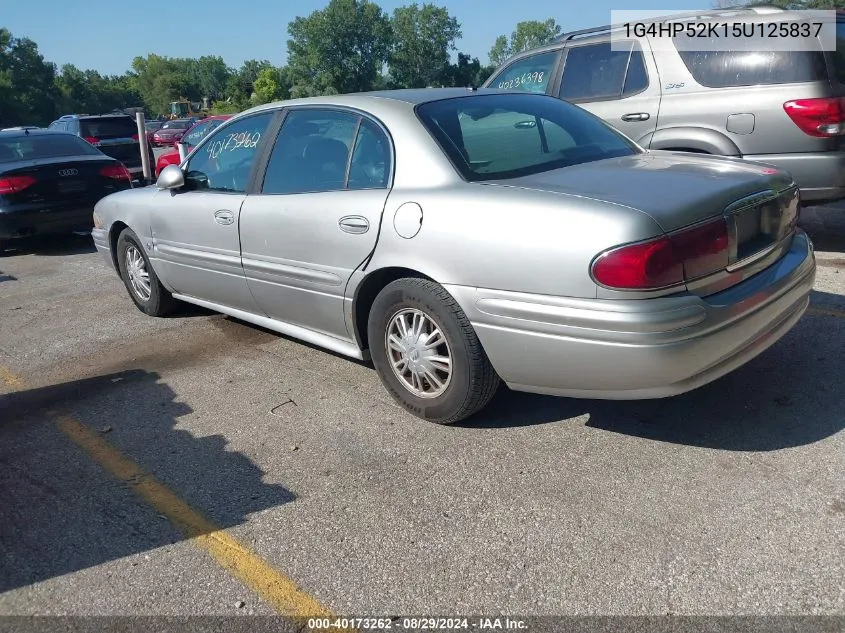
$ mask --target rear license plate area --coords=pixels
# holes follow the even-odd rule
[[[66,181],[58,181],[58,192],[63,195],[74,194],[85,192],[87,189],[86,182],[79,180],[70,180]]]
[[[796,224],[798,215],[798,190],[791,190],[781,194],[777,197],[740,210],[733,214],[733,219],[736,242],[736,261],[741,261],[779,242],[786,237]]]

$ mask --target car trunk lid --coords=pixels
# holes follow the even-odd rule
[[[60,202],[64,204],[99,199],[111,193],[126,188],[126,182],[100,173],[105,168],[120,166],[112,159],[100,156],[77,156],[79,157],[52,158],[47,162],[40,160],[21,161],[10,165],[4,165],[4,169],[0,176],[0,182],[7,181],[7,185],[0,194],[7,204],[27,204]]]
[[[510,186],[585,197],[627,207],[651,216],[667,235],[724,218],[727,230],[729,253],[726,270],[736,270],[765,258],[793,234],[798,217],[799,194],[790,176],[776,168],[735,159],[674,152],[652,151],[640,154],[585,163],[537,174],[485,183],[504,186]]]

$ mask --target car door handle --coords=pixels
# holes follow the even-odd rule
[[[235,218],[233,212],[228,210],[223,209],[215,212],[214,214],[214,218],[217,223],[223,225],[230,225],[234,223]]]
[[[359,234],[366,233],[369,229],[369,222],[365,217],[353,215],[351,216],[345,216],[340,219],[338,223],[340,229],[345,232],[355,234]]]
[[[621,119],[626,122],[639,121],[647,121],[651,116],[647,113],[630,113],[622,116]]]

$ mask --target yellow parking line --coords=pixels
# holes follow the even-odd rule
[[[57,427],[106,470],[125,483],[155,509],[170,520],[173,525],[187,538],[209,553],[222,567],[264,599],[280,614],[301,617],[332,617],[331,613],[313,598],[298,588],[294,582],[276,570],[257,555],[191,507],[174,493],[130,459],[113,447],[90,428],[67,416],[60,416],[57,421]]]
[[[23,385],[23,381],[17,376],[8,369],[6,367],[0,366],[0,380],[8,386],[15,388],[21,388]]]
[[[832,316],[840,318],[845,318],[845,310],[840,310],[831,308],[827,308],[811,306],[807,310],[808,314],[828,316]]]

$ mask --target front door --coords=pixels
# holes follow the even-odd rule
[[[367,258],[375,247],[391,175],[391,147],[387,137],[378,124],[355,112],[320,108],[292,109],[286,117],[268,162],[260,195],[248,196],[240,213],[242,262],[249,286],[259,305],[270,317],[343,339],[350,339],[344,317],[344,291],[350,276]]]
[[[255,312],[259,311],[249,291],[240,261],[239,221],[241,210],[263,138],[273,117],[274,112],[266,112],[240,120],[219,129],[191,156],[185,167],[186,186],[180,191],[158,191],[151,221],[154,265],[157,272],[176,292],[224,306]]]

